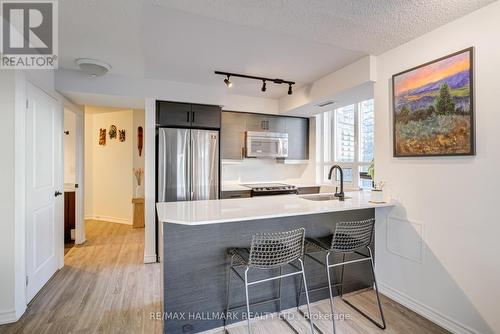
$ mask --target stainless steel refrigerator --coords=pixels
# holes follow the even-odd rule
[[[158,143],[157,170],[157,202],[185,201],[219,199],[219,131],[173,128],[158,128]],[[163,224],[157,222],[157,246],[158,262],[163,260]]]
[[[158,147],[157,202],[219,199],[219,131],[173,128],[159,128]]]

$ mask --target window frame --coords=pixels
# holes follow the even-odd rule
[[[321,184],[330,183],[336,187],[340,183],[334,178],[328,181],[328,171],[332,166],[337,164],[343,169],[352,169],[352,182],[346,182],[344,179],[344,187],[348,190],[361,190],[360,168],[365,167],[369,167],[372,161],[364,162],[360,162],[361,150],[360,142],[361,138],[360,106],[364,101],[373,100],[373,98],[360,101],[327,111],[320,114],[316,115],[317,129],[317,143],[319,143],[317,150],[317,179]],[[354,161],[348,162],[337,161],[337,154],[336,149],[337,145],[336,138],[337,133],[336,114],[339,109],[346,107],[353,104],[354,114]]]

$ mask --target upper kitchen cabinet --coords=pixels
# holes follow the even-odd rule
[[[222,159],[243,159],[245,150],[245,131],[256,131],[288,133],[288,160],[307,160],[309,157],[309,120],[305,118],[278,116],[237,112],[223,111],[221,121],[221,155]]]
[[[212,128],[216,129],[220,128],[221,124],[221,107],[212,105],[204,105],[192,104],[192,116],[191,121],[193,127],[197,127]]]
[[[191,124],[191,104],[171,102],[157,101],[157,118],[156,123],[160,126],[174,126],[189,127]]]
[[[219,106],[194,104],[162,101],[157,101],[157,126],[184,127],[191,127],[216,129],[220,128],[221,116],[221,109]]]
[[[291,117],[285,117],[285,132],[288,133],[288,147],[289,147],[287,159],[292,160],[309,160],[309,119],[305,118]]]
[[[248,113],[245,114],[246,128],[247,131],[254,131],[285,132],[285,121],[283,117],[268,115],[256,114]]]
[[[238,112],[229,112],[223,111],[221,119],[221,155],[222,159],[242,159],[244,154],[245,140],[246,122],[245,124],[246,115]]]

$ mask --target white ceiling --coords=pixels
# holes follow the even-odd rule
[[[494,1],[492,0],[356,0],[261,0],[245,1],[223,0],[85,0],[60,0],[60,67],[75,68],[74,60],[82,56],[106,61],[112,65],[111,73],[132,77],[141,77],[217,86],[222,84],[223,78],[212,73],[217,70],[280,78],[297,82],[296,89],[369,54],[377,55]],[[261,92],[259,82],[234,78],[234,86],[231,90],[238,94],[276,98],[286,94],[287,87],[270,84],[266,93]]]

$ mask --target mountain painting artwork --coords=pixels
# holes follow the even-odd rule
[[[393,148],[395,157],[443,156],[470,155],[475,155],[474,141],[473,106],[473,47],[458,52],[400,73],[393,75],[392,79],[393,95]]]

